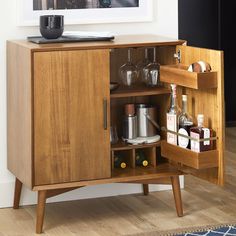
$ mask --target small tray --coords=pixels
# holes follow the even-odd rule
[[[79,42],[84,42],[101,41],[109,41],[114,40],[115,37],[113,36],[105,36],[107,37],[100,36],[63,36],[59,38],[55,39],[46,39],[40,36],[31,36],[26,39],[30,42],[32,42],[38,44],[58,43],[62,43]]]
[[[204,89],[217,88],[217,72],[213,71],[209,72],[204,72],[200,73],[194,72],[189,72],[188,69],[188,65],[178,64],[176,65],[165,65],[161,66],[160,71],[160,81],[168,83],[173,83],[182,86],[195,89]]]
[[[197,153],[199,152],[194,152],[188,149],[186,149],[179,147],[180,146],[170,144],[163,140],[161,143],[161,155],[166,158],[177,163],[180,163],[186,166],[191,167],[195,169],[205,169],[209,168],[218,167],[219,165],[219,151],[217,150],[213,150]]]

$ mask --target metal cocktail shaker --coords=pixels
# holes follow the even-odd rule
[[[125,115],[123,119],[123,138],[126,139],[133,139],[137,138],[138,134],[137,129],[137,116],[135,114],[135,105],[133,104],[126,104],[125,107]]]

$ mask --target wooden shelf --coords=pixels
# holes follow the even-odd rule
[[[161,145],[161,141],[156,142],[154,143],[148,144],[132,145],[126,143],[122,141],[120,141],[116,144],[111,145],[111,150],[114,151],[130,150],[135,149],[140,149],[153,147],[157,147]]]
[[[176,65],[169,65],[161,66],[160,71],[160,76],[161,74],[160,80],[163,82],[169,83],[173,83],[178,85],[195,89],[202,89],[217,88],[217,72],[206,72],[202,73],[190,72],[187,70],[188,66],[180,64]]]
[[[181,174],[176,168],[172,167],[168,164],[162,164],[155,167],[144,167],[128,168],[124,169],[114,168],[112,172],[112,177],[113,179],[120,178],[124,178],[125,181],[138,180],[143,179],[143,177],[149,179],[150,177],[157,178],[159,177],[157,176],[166,177],[173,175],[173,173],[177,175],[177,174]]]
[[[116,90],[111,92],[110,98],[120,98],[131,97],[144,96],[157,95],[166,94],[170,94],[170,90],[167,88],[163,87],[151,88],[143,87],[127,88],[121,87],[123,88],[119,88]]]
[[[192,150],[182,148],[178,146],[170,144],[165,141],[161,141],[161,155],[166,158],[175,162],[180,163],[189,167],[191,167],[197,169],[203,169],[216,167],[219,165],[218,162],[218,158],[219,154],[218,150],[214,150],[202,152],[199,153],[191,151]]]

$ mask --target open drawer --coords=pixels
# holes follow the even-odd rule
[[[219,154],[218,150],[214,150],[202,152],[199,153],[191,151],[192,150],[182,148],[178,146],[170,144],[165,141],[162,141],[161,146],[161,155],[166,158],[175,162],[180,163],[189,167],[191,167],[195,169],[205,169],[214,167],[218,167],[219,163],[218,160]]]
[[[188,66],[182,64],[178,64],[176,65],[164,65],[160,67],[160,81],[168,83],[173,83],[182,86],[195,89],[202,89],[217,88],[217,72],[203,72],[205,73],[189,72],[188,70]]]

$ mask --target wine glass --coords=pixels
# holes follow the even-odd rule
[[[161,85],[160,80],[160,65],[157,61],[156,56],[156,47],[154,47],[153,50],[153,62],[149,63],[148,65],[143,68],[143,79],[147,86],[152,87],[160,86]]]
[[[150,63],[150,61],[148,57],[148,48],[145,48],[145,56],[143,60],[137,63],[138,73],[138,77],[141,77],[141,82],[145,82],[145,81],[147,70],[143,69]]]
[[[131,87],[129,86],[131,86],[137,82],[138,74],[138,70],[135,64],[132,63],[131,58],[131,50],[129,47],[128,52],[128,61],[119,68],[119,74],[121,78],[123,85]]]

